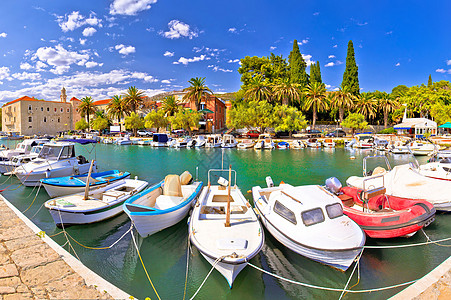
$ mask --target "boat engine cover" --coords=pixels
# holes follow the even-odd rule
[[[331,177],[327,179],[326,178],[325,184],[327,189],[332,192],[334,193],[338,193],[342,187],[342,185],[340,181],[335,177]]]

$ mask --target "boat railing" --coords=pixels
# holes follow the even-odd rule
[[[384,158],[386,164],[387,170],[388,171],[392,170],[391,169],[391,167],[387,157],[384,155],[374,155],[372,156],[366,156],[363,160],[363,176],[365,177],[369,175],[369,174],[367,171],[367,160],[369,159]]]
[[[214,176],[219,178],[222,177],[211,173],[219,173],[228,174],[228,173],[230,170],[228,169],[210,169],[208,172],[208,182],[211,183],[211,176],[212,174]],[[237,174],[235,170],[231,170],[232,173],[233,173],[234,177],[232,179],[234,180],[229,184],[232,186],[236,186],[236,178]]]

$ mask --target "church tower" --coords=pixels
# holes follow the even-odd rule
[[[61,102],[62,102],[66,103],[67,97],[66,93],[66,89],[63,87],[61,91],[61,97],[60,95]]]

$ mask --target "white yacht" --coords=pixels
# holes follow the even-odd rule
[[[224,148],[232,148],[236,147],[238,143],[237,142],[234,136],[229,134],[224,134],[222,141],[221,147]]]
[[[267,149],[271,150],[275,148],[275,145],[271,138],[270,134],[260,134],[255,144],[254,149]]]
[[[16,148],[12,150],[4,150],[0,151],[0,161],[8,160],[12,158],[13,156],[26,154],[30,153],[31,150],[33,146],[40,145],[44,144],[49,142],[49,139],[27,139],[17,144]]]
[[[33,160],[38,157],[39,154],[43,147],[44,146],[33,146],[30,152],[31,153],[13,156],[10,160],[4,161],[0,161],[0,173],[3,174],[8,172],[12,172],[15,168],[21,165],[29,162]]]
[[[217,134],[215,134],[207,136],[207,140],[205,144],[205,147],[208,148],[216,148],[221,147],[222,142],[221,135]]]

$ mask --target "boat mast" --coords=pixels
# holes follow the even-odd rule
[[[94,162],[94,160],[92,160],[90,166],[88,174],[86,181],[85,193],[84,196],[83,200],[88,200],[89,184],[90,179],[93,166]]]
[[[230,227],[230,210],[231,192],[231,165],[229,165],[229,176],[228,193],[227,203],[226,218],[225,227]]]

